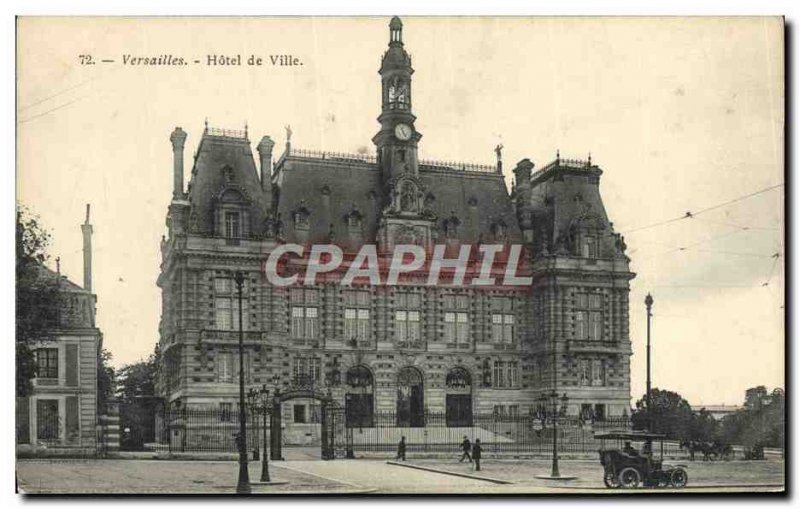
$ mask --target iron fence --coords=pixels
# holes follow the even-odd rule
[[[144,448],[164,452],[218,452],[233,453],[238,452],[235,438],[239,431],[239,410],[182,408],[156,413],[155,420],[155,443],[144,444]],[[246,412],[247,451],[251,451],[263,448],[262,440],[262,415]],[[266,434],[269,438],[269,426]]]
[[[474,414],[455,421],[445,413],[427,412],[411,426],[403,414],[392,412],[374,412],[369,419],[348,419],[344,409],[338,409],[336,415],[331,414],[333,439],[336,455],[377,452],[391,454],[396,451],[400,439],[405,435],[407,453],[457,453],[465,436],[472,442],[480,438],[484,452],[503,454],[546,454],[552,452],[553,427],[551,422],[527,415]],[[235,437],[239,429],[238,410],[183,408],[155,413],[155,442],[144,444],[144,448],[162,452],[237,452]],[[561,453],[594,453],[602,447],[602,442],[594,438],[595,433],[616,429],[631,429],[627,417],[608,418],[599,422],[571,417],[561,417],[558,424],[558,446]],[[262,415],[247,412],[247,452],[264,449],[261,443],[263,434]],[[283,445],[291,448],[291,433],[287,433],[295,423],[284,422]],[[677,455],[680,451],[677,443],[665,442],[665,455]],[[269,419],[266,432],[269,438]]]

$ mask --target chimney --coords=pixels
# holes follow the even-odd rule
[[[81,225],[81,229],[83,234],[83,258],[84,266],[83,270],[84,280],[84,289],[90,292],[92,291],[92,243],[91,239],[93,231],[93,227],[90,223],[90,204],[86,204],[86,216],[84,224]]]
[[[173,200],[183,199],[183,173],[184,169],[183,156],[184,146],[187,135],[180,127],[176,127],[170,137],[173,149],[174,169],[173,167],[174,178]]]
[[[259,143],[257,147],[260,157],[260,165],[261,185],[268,204],[271,200],[271,184],[272,162],[272,153],[275,142],[268,136],[264,136]]]
[[[525,158],[517,163],[517,165],[513,170],[516,182],[515,199],[518,219],[520,228],[523,234],[523,238],[528,242],[533,242],[533,231],[531,194],[531,176],[534,165],[529,159]]]

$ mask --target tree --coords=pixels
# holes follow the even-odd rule
[[[126,450],[140,449],[144,448],[144,443],[155,440],[155,410],[157,403],[155,392],[158,359],[155,352],[146,359],[124,366],[119,370],[118,379],[118,396],[121,402],[120,413],[120,419],[122,430],[122,445]]]
[[[58,322],[59,302],[57,278],[49,277],[43,265],[48,259],[47,249],[51,236],[40,223],[39,219],[22,206],[17,209],[16,228],[16,299],[15,332],[16,352],[16,396],[21,397],[28,395],[32,391],[31,380],[36,374],[35,361],[31,346],[33,342],[48,338],[52,329]]]
[[[116,390],[116,381],[115,370],[110,364],[112,355],[107,349],[103,349],[98,356],[97,384],[98,414],[106,414],[108,410],[108,402],[114,397]]]
[[[652,421],[652,432],[661,433],[672,439],[684,439],[689,437],[693,418],[692,410],[688,402],[677,393],[655,388],[651,391],[652,411],[646,409],[646,395],[636,402],[636,407],[631,416],[632,425],[634,430],[649,430],[648,425]]]
[[[785,395],[782,389],[776,388],[770,394],[764,386],[758,386],[746,390],[744,408],[722,419],[721,426],[721,434],[726,442],[744,445],[748,449],[756,447],[776,447],[783,448],[785,439]]]

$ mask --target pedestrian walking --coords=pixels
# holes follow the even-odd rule
[[[463,462],[465,458],[469,460],[470,463],[472,463],[472,458],[470,455],[471,448],[472,446],[467,436],[464,436],[464,439],[461,445],[462,450],[462,454],[459,462]]]
[[[482,449],[480,443],[480,439],[476,438],[474,443],[472,446],[472,459],[474,460],[475,470],[480,472],[480,462]]]
[[[406,461],[406,445],[405,436],[402,436],[400,441],[398,444],[397,455],[396,459],[404,461]]]

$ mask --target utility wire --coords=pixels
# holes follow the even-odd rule
[[[701,209],[697,211],[688,211],[682,216],[677,217],[622,232],[620,233],[628,234],[645,230],[690,218],[696,217],[697,215],[721,208],[746,199],[783,186],[785,184],[781,183],[733,199],[722,203]]]
[[[36,115],[26,118],[27,119],[18,120],[18,124],[22,124],[43,116],[70,105],[83,99],[85,96],[73,100],[58,106]]]

